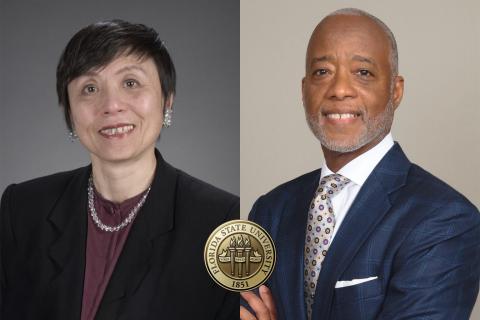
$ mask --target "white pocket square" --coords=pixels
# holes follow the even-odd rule
[[[360,279],[356,279],[344,281],[337,281],[335,287],[336,288],[340,288],[357,285],[363,283],[374,280],[378,279],[378,276],[374,276],[376,277],[372,277]]]

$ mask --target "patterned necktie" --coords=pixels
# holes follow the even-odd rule
[[[304,254],[304,290],[308,319],[311,319],[312,313],[312,308],[316,286],[322,263],[330,245],[330,241],[335,225],[335,218],[331,202],[331,198],[348,184],[350,180],[338,174],[332,174],[325,177],[321,180],[310,205],[308,215]]]

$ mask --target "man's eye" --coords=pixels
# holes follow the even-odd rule
[[[327,74],[328,73],[327,69],[318,69],[314,71],[313,75],[316,76],[322,76]]]
[[[138,86],[138,82],[136,80],[130,79],[124,82],[125,87],[130,88],[134,88]]]
[[[98,91],[97,87],[96,87],[92,85],[88,85],[84,87],[82,91],[83,91],[84,94],[90,94],[88,95],[96,93]]]
[[[363,77],[368,77],[372,76],[372,74],[369,70],[363,69],[361,69],[357,71],[358,74]]]

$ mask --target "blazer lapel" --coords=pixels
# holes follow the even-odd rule
[[[281,298],[284,299],[276,305],[284,309],[285,318],[289,319],[306,320],[306,314],[303,282],[304,284],[304,252],[305,236],[308,208],[319,182],[320,170],[314,174],[309,176],[309,180],[305,182],[297,196],[287,202],[279,224],[278,234],[276,237],[276,241],[278,260],[276,273],[280,276],[275,277],[276,283],[276,287],[286,294],[282,294]]]
[[[326,257],[322,265],[322,269],[319,277],[315,297],[315,306],[312,319],[329,319],[335,285],[341,275],[350,262],[391,206],[388,195],[405,184],[407,174],[410,163],[397,143],[395,144],[373,171],[362,187],[337,233]]]
[[[88,178],[91,171],[90,166],[79,170],[68,185],[49,216],[49,221],[52,226],[54,234],[57,233],[57,238],[51,245],[49,249],[49,255],[52,261],[53,276],[45,293],[45,301],[54,301],[53,306],[46,304],[45,307],[50,308],[47,312],[52,318],[65,319],[75,319],[80,317],[83,293],[83,285],[85,262],[85,256],[87,205],[87,188]]]
[[[156,151],[157,163],[156,171],[149,195],[146,201],[135,220],[116,265],[99,307],[95,319],[112,319],[116,317],[120,305],[126,304],[125,300],[132,296],[141,285],[143,280],[149,272],[153,254],[160,255],[159,249],[167,246],[156,245],[153,253],[153,241],[161,235],[174,229],[173,223],[177,175],[176,170],[165,162],[158,151]],[[157,268],[154,272],[161,272]]]

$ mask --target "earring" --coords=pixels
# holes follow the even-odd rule
[[[77,134],[72,130],[73,131],[69,131],[68,133],[68,137],[71,142],[75,142],[78,138]]]
[[[163,127],[166,128],[170,127],[172,123],[172,118],[173,110],[170,108],[166,107],[164,112]]]

